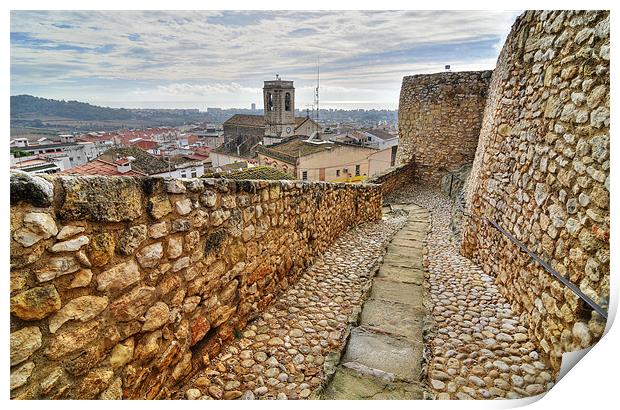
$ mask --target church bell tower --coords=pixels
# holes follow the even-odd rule
[[[295,123],[295,91],[293,81],[283,81],[276,73],[276,79],[272,80],[264,81],[263,96],[264,94],[264,113],[266,129],[264,134],[270,137],[283,138],[294,135]]]

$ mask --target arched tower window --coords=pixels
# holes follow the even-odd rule
[[[267,96],[267,107],[268,111],[273,111],[273,98],[272,93],[268,93]]]
[[[288,91],[285,95],[285,111],[291,111],[291,96],[289,92]]]

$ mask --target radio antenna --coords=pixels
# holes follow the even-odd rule
[[[315,91],[315,101],[317,109],[316,114],[316,119],[317,125],[319,122],[319,114],[320,110],[319,103],[319,95],[320,75],[320,57],[321,56],[317,57],[317,85]]]

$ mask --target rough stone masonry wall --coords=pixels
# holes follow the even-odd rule
[[[270,303],[274,296],[295,281],[299,274],[349,226],[381,218],[380,186],[279,181],[241,181],[202,179],[180,180],[120,177],[37,177],[22,173],[11,176],[11,398],[164,398],[170,396],[170,387],[192,373],[202,363],[215,356],[223,345]]]
[[[605,324],[596,313],[592,313],[568,290],[480,217],[484,215],[494,220],[577,285],[599,304],[607,304],[609,292],[609,50],[609,12],[585,11],[528,11],[518,18],[500,55],[492,80],[477,152],[467,189],[467,212],[472,215],[464,229],[463,253],[477,260],[488,274],[494,275],[503,292],[517,310],[555,369],[559,369],[562,352],[588,347],[602,336]]]
[[[415,167],[413,163],[408,163],[399,165],[389,168],[380,173],[374,175],[365,181],[363,183],[376,184],[380,184],[383,198],[400,188],[415,181]]]
[[[397,163],[401,164],[413,161],[416,166],[416,172],[419,180],[437,185],[443,175],[473,161],[477,144],[487,93],[492,71],[475,71],[473,72],[445,72],[427,75],[417,75],[404,77],[401,90],[399,108],[399,130],[400,136]]]

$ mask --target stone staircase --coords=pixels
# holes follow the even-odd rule
[[[425,250],[425,240],[430,227],[428,210],[416,205],[407,204],[396,207],[406,210],[408,214],[407,222],[401,230],[397,232],[388,246],[383,263],[373,281],[369,297],[363,306],[358,326],[352,329],[347,345],[331,380],[322,393],[323,399],[380,399],[424,399],[426,390],[423,375],[424,353],[423,333],[425,320],[428,314],[424,304],[424,276],[423,257]]]

